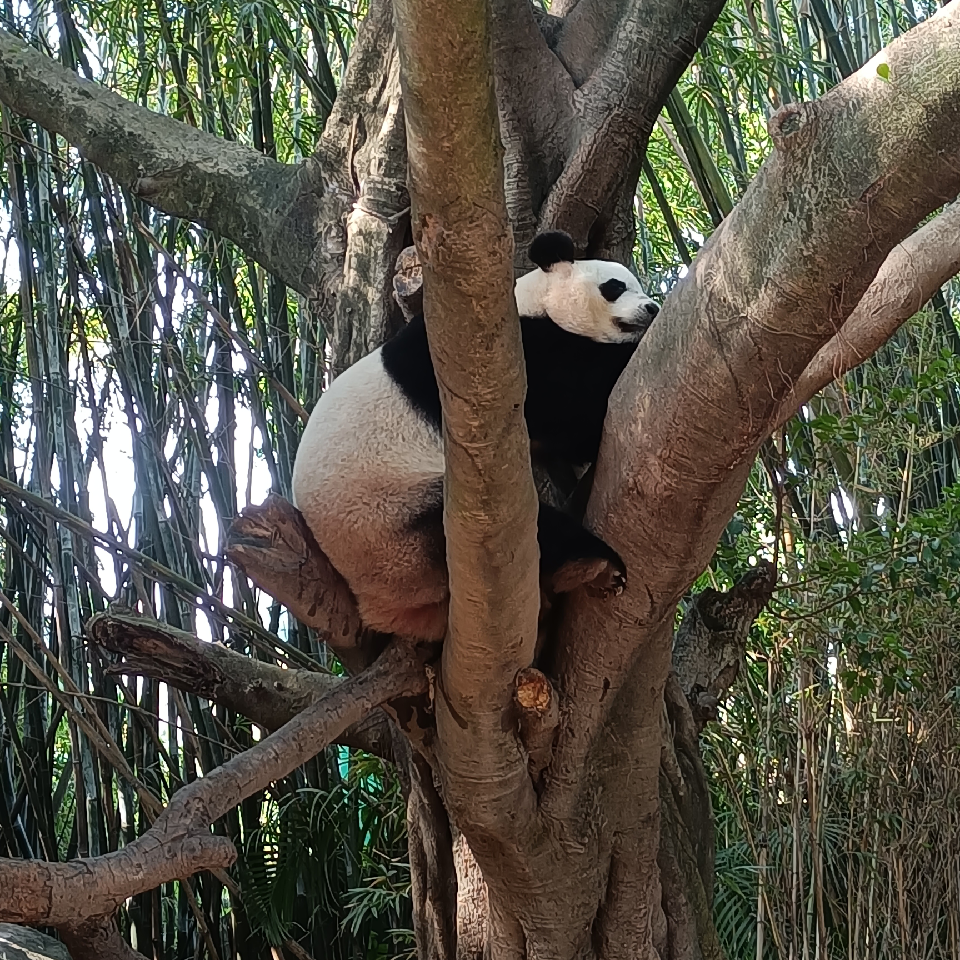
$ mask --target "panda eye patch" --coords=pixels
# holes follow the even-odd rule
[[[609,302],[614,302],[626,291],[627,287],[625,283],[618,279],[610,279],[599,285],[600,294]]]

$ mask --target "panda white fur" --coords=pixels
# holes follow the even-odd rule
[[[417,317],[381,348],[360,360],[336,379],[312,412],[297,453],[293,475],[294,500],[323,551],[354,592],[363,624],[380,631],[426,640],[442,639],[446,629],[448,593],[442,514],[443,453],[439,394],[429,353],[423,317]],[[535,238],[529,256],[538,268],[517,280],[516,292],[527,374],[525,416],[533,450],[575,466],[592,463],[597,456],[609,394],[658,310],[627,268],[609,261],[574,261],[573,241],[565,233],[549,232]],[[567,515],[541,502],[538,525],[542,580],[547,590],[558,593],[586,584],[601,592],[618,591],[625,581],[625,567],[615,551]]]

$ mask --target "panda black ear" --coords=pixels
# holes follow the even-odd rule
[[[533,241],[530,247],[528,256],[530,260],[546,272],[558,262],[574,262],[575,256],[575,249],[572,239],[567,233],[560,231],[550,231],[539,234]]]

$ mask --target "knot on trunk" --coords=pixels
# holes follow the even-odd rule
[[[767,126],[770,136],[777,151],[783,155],[813,141],[818,127],[816,105],[811,103],[792,103],[785,105],[769,118]]]

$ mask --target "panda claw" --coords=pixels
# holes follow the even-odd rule
[[[586,588],[589,594],[605,599],[622,595],[625,588],[627,579],[625,570],[616,568],[612,563],[607,563],[603,571]]]

